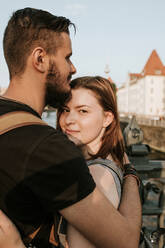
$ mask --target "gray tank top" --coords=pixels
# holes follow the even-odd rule
[[[121,193],[123,177],[123,173],[121,169],[122,168],[119,168],[116,164],[116,163],[111,160],[107,159],[103,159],[99,158],[98,159],[90,160],[87,161],[87,165],[89,166],[91,165],[95,165],[102,166],[108,169],[111,173],[114,179],[116,186],[119,198],[120,200],[121,198]]]

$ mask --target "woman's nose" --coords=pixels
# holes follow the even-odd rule
[[[72,124],[76,122],[76,117],[74,113],[70,112],[69,112],[66,117],[65,121],[67,125]]]

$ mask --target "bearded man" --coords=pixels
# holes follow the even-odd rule
[[[53,247],[49,242],[49,235],[53,224],[55,223],[55,235],[56,247],[60,245],[57,229],[61,214],[89,240],[98,247],[111,248],[137,247],[139,238],[140,214],[140,203],[137,183],[135,177],[127,177],[123,190],[124,197],[118,212],[97,188],[79,149],[64,135],[48,125],[32,124],[28,123],[28,125],[20,126],[1,134],[0,143],[1,154],[0,173],[0,207],[10,218],[18,228],[25,245],[35,239],[33,245],[40,248]],[[0,100],[0,119],[14,112],[21,113],[28,113],[40,119],[45,106],[59,107],[70,95],[70,80],[76,70],[70,59],[72,54],[71,41],[69,35],[69,27],[74,25],[64,17],[57,17],[45,11],[31,8],[26,8],[17,11],[13,14],[9,21],[4,34],[4,53],[10,76],[10,83],[6,92]],[[32,238],[38,235],[38,239]],[[3,229],[3,222],[0,227]]]

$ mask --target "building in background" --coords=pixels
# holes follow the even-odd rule
[[[151,118],[160,118],[165,117],[165,67],[157,54],[156,50],[153,50],[150,56],[141,73],[128,73],[128,79],[117,91],[117,96],[119,112],[125,114],[131,115],[135,114]]]

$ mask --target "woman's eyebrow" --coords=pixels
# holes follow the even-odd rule
[[[90,108],[90,106],[86,104],[81,104],[83,105],[77,105],[76,108],[86,107]]]

